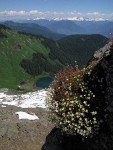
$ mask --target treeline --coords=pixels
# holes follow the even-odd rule
[[[5,29],[12,30],[10,28],[4,25],[0,24],[0,31],[2,29],[7,30]]]
[[[28,36],[32,39],[32,38],[36,38],[38,39],[45,38],[43,36],[39,35],[34,35],[34,34],[22,31],[16,31],[20,34],[22,34]]]
[[[85,67],[87,63],[91,57],[93,55],[94,51],[98,50],[100,48],[108,42],[108,38],[104,37],[105,36],[94,34],[96,35],[92,34],[94,35],[76,35],[68,36],[58,41],[57,41],[61,50],[65,53],[70,56],[72,60],[77,61],[79,65],[81,68]]]
[[[6,38],[7,36],[3,34],[2,30],[11,29],[9,28],[4,25],[0,24],[0,38]]]
[[[48,74],[53,74],[60,70],[62,67],[61,65],[56,64],[52,64],[48,61],[46,57],[40,53],[34,53],[31,60],[27,59],[23,59],[21,63],[20,62],[21,67],[23,67],[25,71],[31,75],[35,76],[40,74],[44,71],[50,73]]]
[[[63,49],[60,48],[58,43],[54,41],[49,39],[46,39],[42,41],[42,43],[45,47],[50,49],[49,56],[49,58],[53,60],[57,60],[64,65],[71,65],[69,64],[73,65],[74,64],[74,60],[70,55],[69,53],[64,53],[66,52],[61,50]]]
[[[0,38],[6,38],[8,36],[4,35],[0,30]]]

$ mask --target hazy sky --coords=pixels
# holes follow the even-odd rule
[[[113,15],[113,0],[0,0],[0,19],[3,18],[4,14],[6,18],[6,16],[13,17],[18,15],[20,18],[20,14],[23,18],[24,16],[25,15],[31,17],[31,16],[34,17],[41,17],[41,13],[42,13],[42,17],[45,17],[45,13],[48,16],[52,14],[52,13],[56,14],[57,18],[59,13],[61,17],[64,12],[65,14],[69,13],[71,14],[75,13],[75,17],[77,13],[77,15],[84,15],[88,18],[87,14],[97,15],[97,14],[101,15],[101,13],[104,18],[107,13],[107,16],[112,15],[109,17],[112,17]],[[32,11],[32,14],[28,14],[28,13]],[[34,14],[33,13],[34,10]],[[35,16],[33,15],[35,14]]]

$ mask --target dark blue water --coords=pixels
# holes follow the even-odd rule
[[[40,78],[40,79],[36,81],[36,87],[41,88],[48,88],[51,83],[52,83],[53,79],[52,77],[42,77],[44,78]]]

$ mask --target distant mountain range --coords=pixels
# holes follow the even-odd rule
[[[113,21],[113,20],[112,16],[111,19],[109,16],[109,19],[104,18],[106,17],[102,18],[104,17],[98,17],[100,16],[96,17],[92,17],[88,18],[90,17],[79,16],[75,16],[73,17],[64,17],[66,18],[62,17],[52,17],[48,19],[43,17],[37,17],[33,19],[32,20],[35,21],[44,20],[48,20],[52,21],[50,20],[55,21],[67,20],[76,21]],[[28,21],[32,21],[30,20],[32,19],[28,19]]]
[[[82,26],[76,24],[75,22],[67,20],[62,20],[60,21],[56,21],[50,24],[50,23],[45,25],[46,27],[54,32],[60,33],[61,35],[61,33],[64,34],[68,35],[75,34],[85,34],[86,33],[86,29],[84,27],[80,27]]]
[[[107,37],[109,37],[109,33],[112,32],[113,32],[113,22],[107,21],[72,21],[66,20],[63,20],[59,21],[51,22],[51,25],[49,21],[49,24],[45,24],[45,28],[46,27],[54,32],[57,32],[61,34],[71,35],[74,34],[99,34],[103,35]]]
[[[109,38],[111,38],[110,37],[109,33],[113,33],[113,22],[111,21],[82,21],[72,20],[74,21],[66,20],[49,20],[42,19],[38,20],[23,20],[16,22],[9,21],[3,22],[1,23],[9,27],[14,30],[21,31],[37,35],[41,35],[48,38],[55,40],[58,40],[66,36],[67,35],[86,34],[100,34],[105,36]]]
[[[32,23],[18,23],[11,21],[7,21],[5,22],[1,23],[5,25],[6,25],[6,26],[11,28],[12,29],[17,31],[21,31],[29,33],[36,35],[41,35],[48,38],[55,40],[57,40],[65,36],[65,35],[57,33],[58,32],[54,33],[56,32],[50,30],[46,27],[36,24]]]
[[[105,36],[109,38],[110,37],[109,34],[111,32],[113,32],[113,21],[101,20],[102,21],[87,20],[87,18],[82,20],[81,18],[81,20],[77,19],[79,20],[73,18],[73,20],[48,20],[44,19],[30,20],[22,20],[17,22],[23,24],[22,26],[25,26],[25,24],[22,23],[30,24],[34,26],[34,24],[37,25],[41,26],[36,28],[38,28],[35,33],[36,35],[39,32],[40,34],[45,36],[49,38],[56,39],[54,40],[59,39],[63,37],[65,37],[65,35],[82,34],[100,34]],[[32,31],[32,30],[28,28],[27,29],[26,31],[30,30],[31,33]],[[43,31],[45,32],[40,31],[41,30],[40,29],[41,27]],[[14,28],[15,27],[12,25],[9,27],[13,26],[12,28]],[[48,36],[49,34],[50,33],[51,36]],[[17,23],[16,27],[17,26],[19,26]],[[5,23],[6,25],[8,24],[6,23]],[[17,27],[19,28],[21,27]],[[23,30],[25,30],[24,28]],[[48,31],[44,31],[46,30]],[[48,30],[49,29],[49,31]]]

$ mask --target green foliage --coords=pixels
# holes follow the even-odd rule
[[[52,40],[46,39],[42,41],[42,44],[44,44],[44,46],[50,49],[49,56],[49,58],[55,61],[57,59],[58,59],[60,63],[64,65],[71,64],[73,65],[74,61],[71,56],[66,53],[60,49],[60,48],[57,42],[56,42]]]
[[[8,37],[4,34],[3,33],[1,30],[8,29],[6,30],[11,30],[9,28],[4,25],[1,25],[0,23],[0,41],[3,37],[4,38]]]
[[[6,31],[6,29],[10,30],[10,28],[4,25],[0,24],[0,29],[5,29]]]
[[[96,109],[94,108],[90,108],[90,105],[91,101],[95,101],[95,95],[89,90],[87,85],[84,81],[84,77],[89,76],[89,73],[90,75],[92,69],[90,67],[86,69],[80,70],[77,67],[76,70],[71,67],[70,67],[66,69],[58,73],[57,73],[48,93],[47,102],[50,113],[50,117],[57,127],[61,128],[63,132],[65,132],[68,134],[74,135],[78,134],[86,138],[93,135],[94,131],[98,129],[97,118],[96,119],[97,111],[93,109]]]
[[[31,60],[25,59],[23,59],[20,65],[26,70],[26,72],[34,76],[41,74],[43,71],[48,72],[52,74],[55,73],[60,70],[62,66],[61,65],[57,63],[58,64],[54,64],[48,61],[47,57],[46,57],[40,53],[35,53],[32,55],[32,59]]]
[[[108,38],[105,37],[101,35],[95,34],[91,35],[73,35],[65,37],[59,40],[58,43],[61,50],[68,55],[71,56],[72,61],[77,61],[79,66],[81,67],[79,68],[84,68],[88,62],[91,58],[91,57],[95,51],[96,50],[97,50],[103,46],[108,42]]]
[[[27,82],[34,82],[38,76],[39,75],[38,73],[36,78],[26,72],[20,65],[23,60],[32,58],[33,54],[39,53],[45,57],[47,59],[49,51],[49,49],[44,46],[41,42],[42,41],[42,37],[40,37],[40,39],[35,37],[35,36],[21,34],[8,29],[1,28],[0,31],[0,32],[5,38],[0,39],[0,88],[4,88],[4,87],[16,89],[18,84],[19,84],[24,81]],[[40,74],[41,76],[41,73]]]

